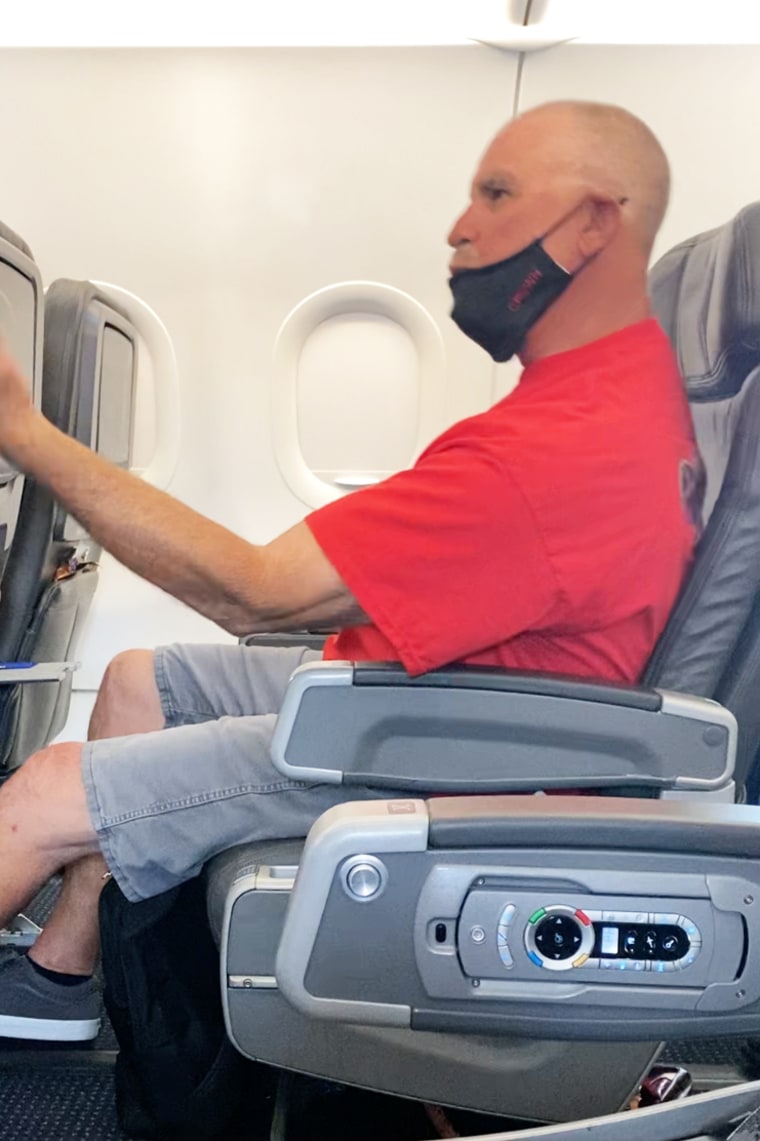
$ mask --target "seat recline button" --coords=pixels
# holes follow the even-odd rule
[[[366,900],[370,899],[377,895],[383,885],[383,876],[381,870],[372,863],[361,861],[355,864],[347,870],[345,880],[347,889],[350,895],[357,899]]]

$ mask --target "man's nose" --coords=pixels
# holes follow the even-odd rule
[[[473,242],[475,238],[475,230],[473,222],[472,207],[470,206],[462,213],[456,221],[449,234],[447,240],[449,245],[455,249],[466,243]]]

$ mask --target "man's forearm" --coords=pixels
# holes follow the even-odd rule
[[[38,414],[33,415],[13,445],[13,458],[21,468],[49,490],[107,551],[140,576],[152,582],[233,633],[243,633],[267,623],[264,552],[133,475],[114,466],[59,431]]]

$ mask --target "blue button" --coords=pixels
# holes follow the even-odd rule
[[[543,968],[543,962],[538,956],[535,952],[529,950],[527,953],[530,960],[536,965]]]

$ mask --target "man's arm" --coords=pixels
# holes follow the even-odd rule
[[[25,383],[14,361],[0,347],[0,452],[51,492],[100,544],[123,564],[237,636],[259,631],[296,629],[308,625],[352,625],[369,621],[304,523],[300,523],[266,546],[255,546],[127,472],[116,467],[55,428],[29,402]]]

